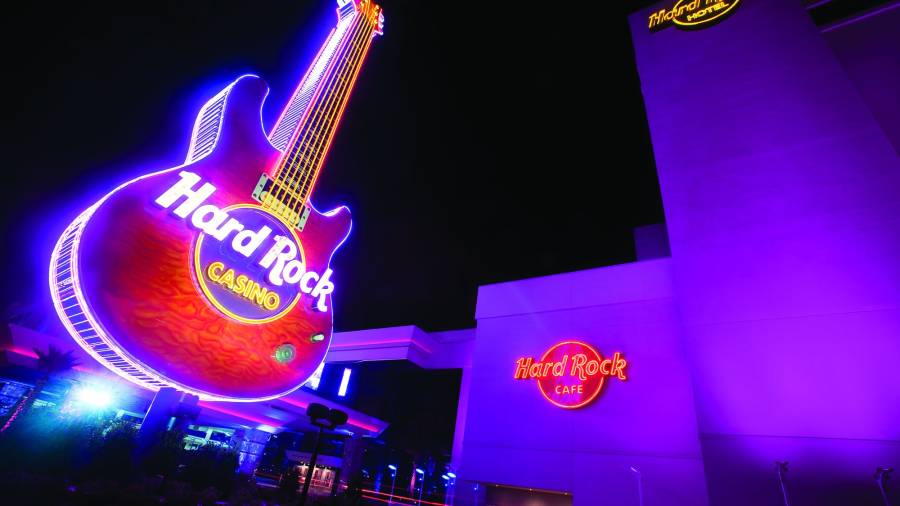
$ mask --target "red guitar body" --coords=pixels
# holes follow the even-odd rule
[[[303,294],[285,314],[265,323],[249,323],[232,318],[211,304],[198,285],[194,264],[198,230],[186,220],[154,202],[187,171],[214,185],[216,190],[205,203],[225,208],[239,204],[260,205],[250,196],[262,173],[271,174],[282,153],[271,145],[260,123],[260,109],[268,89],[259,77],[243,76],[226,89],[214,148],[205,156],[184,165],[144,176],[119,186],[76,219],[59,241],[51,267],[51,284],[57,309],[70,332],[91,354],[116,373],[149,387],[172,386],[208,399],[249,401],[273,398],[298,388],[323,360],[332,335],[332,308],[329,294],[323,311],[316,308],[316,298]],[[349,234],[351,223],[349,209],[342,207],[323,214],[313,209],[302,231],[294,229],[301,242],[307,271],[326,272],[333,253]],[[292,347],[290,360],[276,360],[276,350]]]

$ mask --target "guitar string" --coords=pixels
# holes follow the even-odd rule
[[[342,89],[337,93],[333,94],[328,107],[322,108],[323,113],[322,118],[326,124],[326,128],[320,133],[315,135],[313,150],[308,149],[311,144],[307,144],[302,156],[307,161],[302,181],[298,177],[295,197],[299,197],[299,202],[291,201],[290,205],[295,213],[307,203],[311,189],[310,181],[315,181],[321,169],[321,163],[316,162],[320,154],[323,144],[326,151],[331,140],[334,136],[337,125],[333,112],[336,111],[340,114],[349,97],[349,88],[352,88],[352,79],[355,79],[370,44],[376,21],[377,6],[364,0],[361,4],[363,8],[359,12],[363,18],[361,23],[363,27],[362,36],[356,40],[354,50],[356,54],[347,58],[354,61],[343,68],[340,76],[335,78],[335,82]],[[349,85],[346,79],[349,74],[353,74]],[[310,159],[315,163],[309,164]],[[300,163],[305,163],[301,158]],[[326,115],[323,111],[329,111]],[[360,46],[364,43],[365,47]]]
[[[323,101],[327,101],[333,92],[336,74],[342,73],[348,55],[355,50],[356,40],[364,30],[363,23],[358,22],[351,36],[351,40],[345,47],[350,47],[343,54],[341,60],[345,60],[340,63],[340,70],[331,74],[324,84],[323,89],[318,95],[312,105],[315,111],[313,117],[305,120],[299,127],[298,138],[291,146],[291,150],[283,159],[281,170],[276,175],[276,180],[280,186],[272,201],[272,205],[277,207],[280,215],[289,215],[287,203],[281,199],[290,188],[290,193],[294,193],[297,186],[295,178],[303,166],[295,163],[302,149],[307,143],[311,131],[310,123],[322,113]]]
[[[355,50],[356,41],[363,31],[364,25],[357,20],[347,43],[342,46],[347,49],[342,51],[338,60],[338,64],[331,66],[339,70],[329,73],[323,83],[323,89],[315,98],[311,105],[312,115],[305,118],[299,128],[297,137],[291,145],[291,150],[285,158],[285,169],[281,179],[281,192],[277,195],[278,205],[284,205],[284,213],[288,213],[288,205],[281,198],[288,188],[293,195],[299,186],[297,177],[303,166],[295,163],[303,149],[308,143],[308,138],[312,130],[310,125],[323,113],[323,103],[327,102],[333,92],[336,75],[342,72],[349,55]]]
[[[350,93],[363,64],[366,55],[373,39],[374,26],[358,61],[355,66],[351,79],[344,84],[347,89],[346,93],[342,92],[342,98],[339,109],[333,114],[331,120],[335,122],[329,135],[325,136],[320,139],[320,144],[317,148],[311,166],[315,169],[310,173],[310,177],[305,182],[299,193],[304,197],[304,202],[311,193],[320,174],[320,169],[328,152],[338,126],[342,118],[343,111],[349,100]]]
[[[290,150],[283,155],[274,177],[275,182],[269,192],[268,198],[264,202],[265,207],[276,209],[281,214],[279,209],[282,197],[287,188],[286,183],[292,175],[291,158],[296,155],[296,149],[303,144],[300,138],[307,122],[304,118],[302,123],[298,127],[298,132],[293,136],[292,141],[289,145]],[[314,95],[314,100],[312,104],[314,106],[318,98],[326,91],[328,81],[326,80],[320,87],[320,91]],[[355,37],[358,24],[351,31],[351,38]]]
[[[295,214],[306,202],[308,194],[304,189],[309,179],[316,171],[318,167],[309,163],[314,157],[316,150],[320,148],[323,140],[329,138],[333,133],[332,125],[333,113],[343,100],[346,87],[346,78],[359,63],[359,59],[362,54],[361,44],[367,35],[367,26],[355,42],[353,52],[347,56],[349,61],[338,75],[336,75],[332,83],[332,88],[339,88],[329,96],[328,102],[319,109],[320,113],[316,118],[316,124],[310,128],[312,140],[307,140],[302,151],[298,151],[296,164],[305,169],[295,182],[297,190],[289,204]],[[324,128],[319,126],[324,124]]]
[[[308,123],[308,113],[301,120],[297,127],[297,131],[293,134],[287,150],[281,159],[279,169],[275,175],[275,184],[272,189],[270,202],[272,206],[281,208],[283,204],[281,200],[288,187],[287,183],[293,175],[294,168],[291,164],[292,157],[296,156],[296,151],[303,142],[304,129]],[[341,44],[335,60],[328,67],[325,78],[318,86],[313,96],[310,111],[316,113],[315,106],[322,95],[328,92],[328,80],[332,69],[336,67],[343,53],[343,49],[349,45],[349,41],[354,37],[358,28],[358,23],[354,21],[354,24],[347,39]],[[282,211],[287,209],[278,209]]]
[[[285,201],[291,213],[296,214],[305,205],[308,195],[306,189],[309,180],[317,171],[317,165],[308,163],[316,158],[316,151],[321,148],[324,141],[333,135],[333,125],[334,113],[346,98],[347,78],[360,65],[360,59],[364,53],[362,44],[366,37],[370,35],[368,27],[364,27],[358,38],[354,42],[354,47],[347,56],[347,61],[339,73],[335,75],[330,85],[333,91],[328,96],[325,104],[319,105],[316,116],[310,121],[314,124],[309,127],[301,149],[299,149],[293,163],[298,169],[295,173],[300,175],[293,182],[293,191],[291,197]]]
[[[307,202],[313,183],[319,174],[321,166],[320,162],[334,135],[340,118],[340,114],[349,98],[349,91],[360,68],[370,43],[373,30],[367,30],[353,57],[354,61],[346,67],[346,71],[339,78],[337,85],[341,88],[333,95],[328,108],[322,109],[328,112],[322,115],[320,122],[326,124],[324,128],[315,130],[318,132],[312,142],[308,144],[301,157],[300,163],[305,164],[307,170],[304,171],[302,180],[298,180],[298,190],[295,194],[300,200],[293,200],[289,203],[295,213]],[[364,42],[368,37],[369,43]]]

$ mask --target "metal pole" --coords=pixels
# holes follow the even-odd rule
[[[304,482],[299,503],[301,506],[305,505],[315,466],[317,459],[320,439],[322,432],[322,427],[319,427],[315,440],[311,456],[309,465]]]
[[[776,469],[778,476],[781,488],[783,494],[784,506],[790,506],[787,492],[784,477],[787,471],[788,462],[784,461],[776,461]]]
[[[332,487],[331,493],[330,495],[332,498],[336,496],[340,481],[341,472],[341,468],[337,468],[335,472]]]
[[[636,474],[639,499],[639,506],[643,506],[642,482],[642,478],[641,473],[635,466],[630,466],[630,470]]]
[[[643,499],[642,486],[642,477],[639,471],[637,475],[637,480],[639,496],[639,505],[642,506],[644,505]]]
[[[391,491],[388,504],[391,505],[393,500],[394,490],[395,481],[396,475],[396,471],[395,471],[393,472],[392,473],[392,484]]]
[[[425,478],[425,474],[422,474],[422,480],[420,484],[420,491],[418,501],[418,505],[421,505],[422,498],[422,494],[424,489]]]
[[[878,467],[876,471],[875,478],[882,496],[883,501],[885,506],[891,506],[886,490],[886,481],[893,469],[889,468]]]

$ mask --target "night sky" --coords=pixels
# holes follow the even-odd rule
[[[354,215],[353,234],[334,259],[337,331],[412,323],[429,330],[472,327],[478,285],[633,261],[632,227],[663,221],[656,174],[624,9],[580,2],[547,2],[538,9],[527,3],[493,2],[460,3],[384,0],[386,33],[374,43],[312,199],[320,210],[347,203]],[[5,57],[3,228],[6,245],[4,306],[14,302],[49,307],[46,274],[51,248],[66,223],[114,186],[140,174],[182,163],[194,116],[206,99],[243,72],[261,75],[272,88],[264,113],[268,129],[335,21],[333,1],[221,2],[193,0],[189,2],[126,2],[111,8],[81,1],[53,8],[37,2],[4,15],[2,35]]]

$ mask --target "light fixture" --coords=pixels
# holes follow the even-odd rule
[[[347,389],[349,382],[349,380],[352,370],[346,367],[343,372],[342,378],[338,392],[338,396],[342,397],[346,395]]]
[[[107,390],[92,386],[82,386],[76,393],[76,399],[81,403],[97,409],[102,409],[108,407],[112,402],[113,398],[111,393]]]

